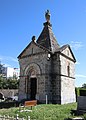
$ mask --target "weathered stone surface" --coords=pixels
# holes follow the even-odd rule
[[[0,93],[2,93],[3,94],[5,98],[10,97],[17,95],[18,95],[18,89],[0,89]]]
[[[51,24],[46,22],[44,25],[44,28],[42,32],[38,38],[37,42],[33,41],[28,45],[18,57],[20,66],[20,73],[19,92],[19,100],[26,99],[32,99],[31,96],[39,101],[39,102],[44,103],[45,103],[46,99],[46,95],[47,95],[48,103],[57,103],[62,104],[74,102],[76,101],[75,98],[75,61],[76,61],[71,49],[69,45],[65,45],[61,47],[59,45],[56,41],[56,39],[52,31]],[[33,93],[31,92],[32,90],[33,92]],[[35,90],[35,94],[34,92]]]

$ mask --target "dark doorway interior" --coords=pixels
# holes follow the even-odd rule
[[[30,93],[31,97],[31,100],[35,100],[36,98],[37,86],[37,79],[35,78],[31,78],[30,81],[31,84],[30,85],[31,95]]]

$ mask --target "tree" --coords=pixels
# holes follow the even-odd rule
[[[86,88],[86,83],[85,83],[81,86],[84,88]]]
[[[12,89],[18,89],[19,80],[12,78],[10,78],[6,79],[1,76],[0,77],[0,89],[9,89],[7,88]]]

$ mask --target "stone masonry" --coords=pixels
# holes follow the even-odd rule
[[[75,98],[75,64],[76,60],[71,49],[69,45],[65,45],[61,47],[60,46],[57,41],[52,31],[52,26],[50,22],[50,13],[48,9],[45,15],[46,21],[44,24],[44,27],[40,35],[36,41],[35,36],[32,37],[32,40],[27,46],[21,53],[18,57],[20,68],[20,72],[19,91],[19,100],[28,99],[28,100],[32,100],[36,99],[41,103],[45,103],[46,99],[46,94],[47,96],[48,103],[55,103],[60,104],[71,103],[76,101]]]

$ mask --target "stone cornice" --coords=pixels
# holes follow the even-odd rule
[[[49,73],[51,74],[45,73],[41,73],[43,74],[36,74],[36,76],[38,76],[42,75],[40,76],[44,75],[48,75],[53,77],[54,76],[61,76],[69,78],[75,79],[75,77],[73,77],[61,74],[55,73]],[[23,77],[27,78],[29,76],[25,75],[22,75],[18,77]]]

